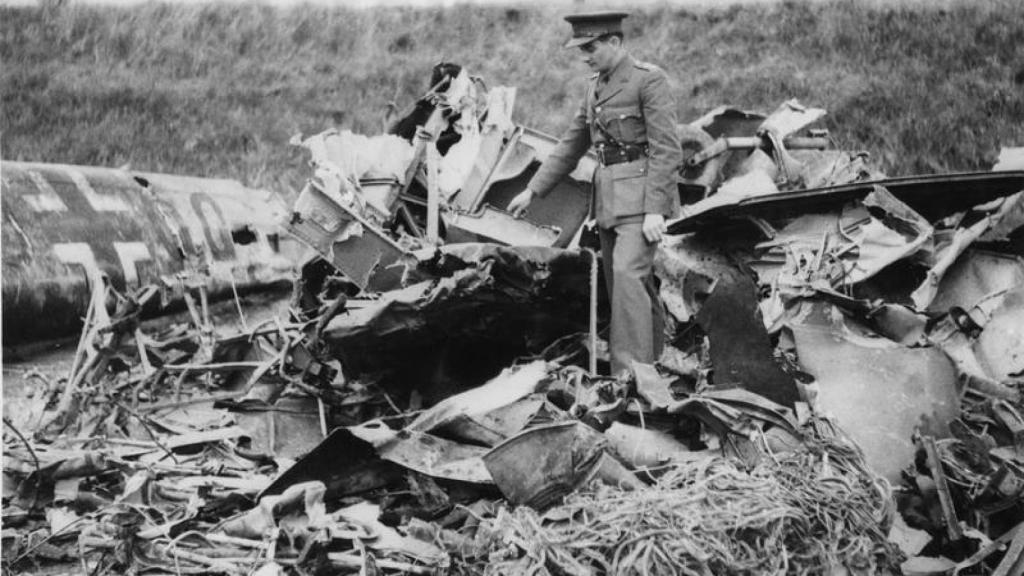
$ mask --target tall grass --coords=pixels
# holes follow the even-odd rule
[[[491,83],[519,87],[515,116],[524,124],[557,134],[581,95],[586,73],[573,52],[560,49],[568,27],[559,17],[567,8],[469,6],[429,9],[394,8],[371,11],[309,5],[289,9],[250,4],[149,4],[127,8],[47,2],[38,8],[0,8],[0,81],[2,92],[2,153],[4,158],[117,166],[129,163],[135,169],[236,178],[288,192],[305,175],[303,154],[286,144],[292,134],[339,126],[366,133],[379,133],[388,105],[404,109],[424,90],[430,67],[441,59],[459,62]],[[666,68],[675,79],[681,119],[689,120],[722,103],[768,112],[788,97],[830,110],[826,125],[843,146],[871,151],[891,175],[988,168],[1002,145],[1024,145],[1024,4],[1018,0],[947,1],[938,8],[906,3],[894,7],[839,0],[696,8],[648,7],[626,20],[629,46],[637,56]]]

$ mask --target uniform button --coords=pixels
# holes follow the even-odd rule
[[[599,112],[601,111],[601,107],[600,106],[596,106],[598,107],[595,107],[595,112]]]
[[[620,121],[621,119],[625,119],[627,115],[623,114],[619,116]]]

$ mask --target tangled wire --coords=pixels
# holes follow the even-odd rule
[[[801,451],[764,459],[750,470],[741,462],[724,458],[678,465],[649,489],[629,492],[605,486],[571,496],[564,504],[541,515],[527,507],[501,511],[494,522],[489,556],[484,574],[694,574],[823,574],[845,566],[851,573],[873,573],[898,565],[900,551],[885,538],[894,511],[888,483],[866,471],[859,449],[837,438],[834,428],[822,434],[819,426]]]

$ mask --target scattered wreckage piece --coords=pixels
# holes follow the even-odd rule
[[[869,465],[891,481],[898,481],[902,470],[916,452],[911,438],[915,430],[948,437],[948,422],[959,414],[960,387],[954,367],[942,352],[933,348],[910,348],[883,338],[873,337],[870,331],[858,327],[850,320],[844,320],[826,305],[804,323],[791,325],[798,362],[807,372],[815,377],[817,401],[823,410],[834,415],[863,450]]]
[[[983,325],[974,346],[974,351],[985,371],[997,381],[1004,382],[1012,379],[1020,381],[1024,378],[1024,284],[1005,293],[999,306],[992,311],[987,323]]]
[[[683,153],[679,184],[681,196],[686,204],[718,194],[730,194],[756,174],[764,192],[815,187],[880,178],[882,174],[868,165],[865,154],[831,150],[827,130],[809,128],[805,137],[796,134],[824,117],[825,110],[805,107],[793,99],[782,104],[768,116],[723,106],[713,110],[691,123],[678,126]]]
[[[756,287],[752,278],[737,266],[714,277],[713,286],[694,319],[708,337],[710,358],[713,368],[713,381],[716,388],[739,387],[753,392],[780,404],[792,407],[799,397],[795,379],[781,369],[774,359],[773,351],[758,304]]]
[[[1024,285],[1024,256],[985,249],[968,248],[944,274],[935,296],[928,305],[928,312],[941,313],[957,308],[967,312],[980,305],[987,305],[987,301],[996,299],[1014,287]]]
[[[948,270],[969,246],[1007,220],[1007,216],[1024,204],[1024,189],[1005,198],[978,205],[965,212],[945,219],[955,221],[954,225],[936,229],[934,247],[923,259],[923,264],[929,267],[925,279],[911,295],[914,305],[920,309],[925,309],[936,295]]]
[[[97,287],[109,284],[122,293],[153,284],[161,287],[161,298],[149,303],[148,312],[175,302],[182,304],[183,293],[204,285],[210,300],[230,298],[235,290],[244,291],[272,286],[285,287],[291,282],[295,263],[307,250],[298,242],[282,235],[277,223],[286,208],[271,192],[247,188],[235,181],[144,173],[118,169],[2,161],[3,231],[3,338],[6,345],[69,335],[78,330]]]
[[[356,437],[373,445],[380,457],[408,469],[436,478],[479,484],[491,484],[492,480],[485,467],[482,458],[486,452],[485,448],[457,443],[430,434],[404,429],[396,432],[381,422],[368,422],[360,426],[350,427],[349,431]]]
[[[440,493],[446,495],[446,509],[457,503],[469,504],[483,497],[496,498],[497,492],[487,492],[486,483],[475,482],[485,475],[510,495],[523,491],[528,496],[537,493],[553,495],[550,503],[541,498],[540,506],[550,506],[560,499],[566,499],[565,505],[553,507],[538,525],[547,525],[561,514],[564,506],[573,506],[581,497],[586,499],[594,488],[587,478],[609,476],[611,486],[597,489],[596,495],[608,490],[618,490],[618,484],[632,485],[633,490],[615,497],[620,504],[637,502],[636,506],[627,506],[628,514],[639,508],[651,513],[652,507],[643,508],[666,490],[663,484],[648,488],[635,474],[648,481],[680,473],[681,469],[721,470],[710,451],[687,452],[674,435],[657,435],[661,445],[645,463],[637,456],[636,438],[652,438],[649,434],[645,436],[629,435],[633,440],[613,441],[626,426],[613,420],[625,415],[620,406],[606,413],[613,421],[604,434],[577,420],[569,420],[560,424],[543,424],[550,416],[541,416],[541,411],[551,411],[543,406],[551,400],[543,394],[571,392],[582,400],[593,403],[593,408],[580,413],[571,408],[565,412],[551,413],[556,418],[567,418],[574,414],[584,414],[586,422],[601,422],[588,417],[603,409],[598,393],[588,400],[581,383],[568,386],[544,387],[544,380],[569,378],[574,372],[565,369],[549,370],[549,366],[538,360],[506,371],[461,396],[446,396],[432,408],[415,416],[400,414],[386,421],[403,423],[414,430],[391,429],[383,424],[337,428],[332,438],[341,438],[339,442],[329,439],[314,450],[319,455],[309,460],[303,459],[271,483],[268,476],[264,475],[265,483],[253,482],[245,478],[233,479],[190,480],[188,484],[176,478],[159,480],[156,484],[169,495],[168,479],[177,485],[175,493],[183,503],[191,490],[208,490],[203,515],[162,523],[136,519],[131,523],[151,538],[135,548],[136,554],[116,565],[167,569],[176,565],[185,571],[247,573],[261,566],[271,570],[287,570],[291,567],[324,561],[338,569],[356,571],[372,562],[379,569],[423,573],[445,567],[468,570],[468,566],[481,567],[481,561],[494,544],[490,539],[508,529],[508,519],[526,514],[525,508],[500,510],[484,516],[473,540],[457,539],[438,524],[426,521],[427,533],[439,535],[434,542],[448,543],[438,549],[414,535],[416,523],[404,520],[398,529],[388,526],[386,530],[381,522],[404,509],[380,507],[362,512],[330,512],[344,499],[390,499],[395,487],[406,485],[413,492],[428,493],[431,489],[413,487],[426,481],[415,480],[421,473],[436,475]],[[686,419],[693,417],[702,422],[710,434],[722,435],[721,446],[726,447],[737,441],[764,436],[767,441],[750,443],[754,451],[764,451],[764,457],[749,459],[743,457],[744,466],[764,466],[779,459],[788,462],[798,454],[807,459],[806,447],[816,445],[789,411],[751,392],[739,389],[705,390],[680,397],[665,378],[649,367],[642,367],[635,378],[646,380],[647,398],[661,398],[658,402],[639,403],[640,382],[618,387],[616,394],[636,395],[635,405],[648,406],[651,411],[643,417]],[[492,279],[518,287],[518,294],[527,301],[547,293],[534,290],[538,281],[564,286],[558,290],[570,289],[586,267],[573,253],[547,249],[519,249],[476,246],[472,247],[447,247],[430,265],[436,273],[455,274],[447,278],[455,278],[460,271],[477,270],[476,264],[485,263]],[[853,484],[856,493],[871,494],[879,501],[857,500],[858,505],[837,505],[837,509],[846,507],[880,511],[872,517],[883,534],[887,525],[879,503],[888,500],[884,490],[863,484],[870,476],[856,452],[846,451],[830,455],[827,468],[815,459],[808,469],[840,471],[862,479]],[[82,540],[94,559],[112,551],[118,539],[112,516],[104,516],[100,528],[88,530]],[[628,540],[616,561],[612,546],[604,562],[622,562],[630,554],[641,552],[636,546],[673,546],[674,539],[660,534],[648,540]],[[753,561],[732,548],[712,547],[693,561],[713,564],[717,562]],[[744,479],[726,475],[738,483],[729,488],[730,494],[754,497],[763,493],[754,488],[758,482],[767,482],[771,475],[760,474]],[[185,532],[203,528],[233,516],[242,530],[223,534],[207,530],[200,537]],[[712,486],[688,481],[671,494],[674,499],[705,498],[699,491]],[[501,473],[492,472],[487,462],[491,454],[513,453],[513,448],[522,450],[524,446],[540,446],[526,450],[530,457],[508,458],[498,464]],[[285,329],[280,341],[274,339],[269,342],[281,350],[291,349],[283,343],[303,340],[307,335],[296,325]],[[704,543],[718,541],[708,539],[706,526],[694,532],[675,532],[675,538]],[[892,552],[872,539],[876,562],[891,562]],[[504,543],[504,552],[493,558],[503,561],[511,557],[522,563],[526,557],[517,549],[510,550]],[[551,456],[560,465],[555,467],[536,467],[538,450]],[[197,465],[192,461],[171,465],[160,458],[157,470],[176,469]],[[313,518],[321,518],[329,536],[328,540],[318,540],[310,535],[321,528]],[[405,321],[389,324],[396,335],[416,324]],[[298,381],[303,370],[263,373],[276,379],[289,372]],[[841,482],[822,482],[816,488],[820,494],[823,487],[841,487]],[[514,474],[533,472],[535,481],[517,479]],[[667,387],[671,394],[650,395],[659,386]],[[806,494],[810,489],[794,487],[788,494]],[[351,372],[345,369],[345,385],[354,385]],[[166,456],[161,450],[148,446],[149,455]],[[457,299],[451,291],[440,291],[434,298],[442,296]],[[553,470],[572,470],[554,480]],[[593,389],[606,384],[598,378],[589,384]],[[330,387],[335,380],[328,378],[316,385]],[[632,447],[633,457],[618,458],[630,450],[630,441],[634,442]],[[572,255],[557,265],[558,260],[546,257]],[[766,525],[745,525],[745,529],[763,529]],[[175,439],[161,439],[160,444],[171,446]],[[519,541],[529,548],[531,540],[523,536]],[[55,512],[52,516],[57,523],[66,522]],[[485,407],[472,399],[483,398],[488,401]],[[842,522],[847,526],[854,520],[844,515]],[[363,316],[363,321],[377,317],[375,313]],[[544,436],[545,431],[556,431],[555,437]],[[309,466],[311,460],[320,460],[319,466]],[[503,475],[507,472],[514,472],[512,481]],[[468,467],[461,466],[470,460],[478,463]],[[787,439],[773,443],[780,433]],[[393,354],[401,354],[402,347],[395,347]],[[476,469],[476,476],[462,474]],[[321,486],[308,489],[310,481]],[[846,496],[832,495],[839,499],[828,502],[841,501]],[[791,509],[799,509],[801,505],[790,503]],[[237,363],[252,368],[256,363]],[[736,507],[748,509],[752,504],[743,504]],[[440,286],[442,282],[434,281],[426,284]],[[540,269],[533,266],[540,262],[546,263]],[[417,310],[410,316],[414,318],[423,311]],[[834,533],[826,539],[842,538]],[[428,518],[439,518],[434,511]],[[139,493],[135,488],[125,493]],[[466,485],[479,487],[467,490]],[[681,558],[691,558],[683,552]],[[638,555],[637,561],[646,562]]]
[[[771,170],[747,172],[721,185],[717,193],[684,208],[684,216],[669,225],[676,237],[666,242],[657,262],[664,300],[676,322],[677,340],[697,328],[709,332],[699,321],[715,292],[723,268],[749,265],[757,281],[743,292],[747,299],[757,303],[779,367],[799,381],[800,396],[836,418],[864,450],[869,466],[892,481],[917,479],[904,488],[899,507],[914,528],[927,528],[927,540],[910,554],[941,551],[956,559],[938,558],[945,570],[955,568],[962,553],[1001,533],[1021,509],[1018,419],[1024,391],[1019,353],[1021,254],[1019,245],[1024,172],[1012,171],[871,180],[821,188],[776,191]],[[938,455],[923,457],[914,442],[915,434],[934,435]],[[710,332],[711,382],[716,382],[715,337]],[[908,468],[908,462],[939,462],[929,470]],[[945,480],[941,502],[935,486]],[[939,569],[933,568],[908,565],[910,571]],[[951,518],[938,524],[922,518]],[[733,118],[737,122],[755,122],[753,118]]]
[[[369,137],[331,130],[294,143],[309,149],[315,171],[283,225],[363,290],[384,291],[398,287],[402,281],[401,264],[413,249],[445,242],[484,241],[507,245],[567,246],[574,242],[590,210],[590,177],[597,164],[592,154],[558,185],[558,192],[538,201],[532,217],[518,220],[504,210],[556,145],[556,138],[515,125],[510,118],[515,90],[498,86],[483,96],[479,85],[460,68],[458,73],[445,75],[431,90],[429,106],[420,106],[396,125],[410,127],[415,118],[424,123],[413,130],[397,130],[404,137],[388,134]]]
[[[704,242],[697,236],[668,239],[656,257],[656,272],[663,281],[661,292],[670,313],[679,323],[695,323],[708,338],[712,369],[709,379],[719,388],[740,387],[762,395],[782,405],[791,406],[798,400],[798,389],[793,377],[783,371],[775,360],[772,346],[759,303],[757,288],[752,278],[753,274],[724,251],[722,246]]]
[[[482,417],[491,412],[516,402],[538,391],[538,386],[547,374],[546,363],[542,360],[536,360],[526,365],[503,370],[500,374],[483,385],[445,399],[418,415],[405,429],[411,431],[430,432],[465,418]]]
[[[644,428],[615,421],[603,434],[614,451],[630,468],[646,473],[647,477],[671,468],[677,462],[709,461],[716,456],[704,450],[691,450],[672,434],[652,428]]]
[[[487,470],[508,501],[514,505],[524,505],[542,511],[559,502],[562,498],[595,480],[626,489],[640,489],[644,486],[609,451],[607,442],[600,433],[578,421],[570,421],[535,427],[524,431],[496,446],[482,457]],[[523,462],[531,462],[528,467],[523,467]]]
[[[149,289],[125,296],[108,287],[97,287],[119,306],[106,316],[93,310],[105,299],[93,298],[86,329],[68,375],[50,390],[41,390],[34,400],[45,405],[56,399],[54,412],[36,411],[18,421],[33,433],[31,442],[5,417],[5,426],[18,435],[22,445],[5,450],[5,487],[21,485],[16,494],[4,493],[5,523],[14,504],[25,510],[20,524],[33,533],[16,555],[4,559],[19,568],[43,558],[90,558],[96,569],[182,568],[186,571],[244,573],[253,561],[247,550],[228,549],[218,554],[209,542],[166,542],[172,533],[177,536],[233,500],[252,498],[270,483],[269,471],[244,447],[249,439],[228,413],[210,407],[221,395],[208,393],[209,387],[226,381],[209,377],[228,369],[255,369],[268,362],[219,362],[219,358],[205,354],[201,341],[209,337],[200,312],[193,328],[184,332],[173,326],[167,333],[171,337],[144,335],[137,318]],[[42,509],[51,527],[44,533],[34,529]],[[165,395],[177,399],[152,403],[155,395]],[[82,515],[75,517],[61,511],[68,506]],[[139,547],[127,546],[137,534]],[[76,538],[79,545],[75,554],[62,552],[73,549]],[[33,534],[42,534],[43,541],[32,541]],[[288,361],[279,356],[271,364]],[[172,356],[178,364],[165,363]]]
[[[404,140],[392,134],[369,137],[331,130],[303,140],[292,140],[310,151],[315,172],[284,226],[364,290],[381,291],[395,288],[402,259],[412,248],[439,242],[485,241],[509,245],[535,245],[565,247],[575,245],[590,210],[591,180],[597,161],[588,153],[575,170],[558,184],[556,192],[536,200],[528,218],[515,219],[503,209],[525,186],[558,139],[517,125],[510,121],[514,90],[498,86],[485,97],[461,68],[454,68],[432,88],[428,102],[397,123]],[[710,182],[765,173],[772,190],[805,186],[809,179],[818,184],[847,182],[866,178],[867,169],[839,170],[832,155],[821,160],[828,141],[819,131],[812,137],[789,137],[819,119],[825,112],[789,101],[767,117],[723,109],[679,130],[701,147],[687,164],[691,169],[707,161],[715,166]],[[815,149],[802,162],[786,151],[786,145]],[[701,179],[687,178],[685,166],[679,188],[686,199],[688,186]],[[699,196],[729,196],[705,185]],[[722,155],[731,148],[743,148],[743,154]],[[425,242],[425,229],[437,230]],[[411,130],[413,122],[423,124]]]
[[[689,123],[678,126],[683,153],[683,162],[680,171],[680,191],[687,203],[714,195],[733,187],[736,181],[755,171],[763,173],[770,189],[779,190],[816,187],[826,183],[853,181],[878,173],[869,169],[864,162],[864,155],[853,155],[843,152],[825,151],[829,146],[827,130],[810,128],[807,135],[796,134],[825,116],[825,110],[804,108],[798,100],[788,100],[767,116],[752,112],[720,107]]]
[[[976,206],[1011,196],[1024,189],[1024,171],[1005,171],[901,177],[816,188],[786,191],[757,196],[731,198],[718,195],[701,202],[685,207],[682,217],[669,223],[669,234],[678,234],[713,229],[745,222],[752,218],[767,220],[791,218],[803,214],[824,212],[838,208],[852,201],[862,200],[879,186],[930,222],[970,209]]]
[[[824,284],[836,288],[858,284],[874,276],[894,263],[917,254],[933,236],[933,226],[882,187],[877,187],[856,204],[845,206],[837,212],[802,215],[771,234],[771,238],[756,245],[757,259],[751,263],[762,283],[776,285],[782,290],[799,293],[810,283]]]
[[[532,247],[506,247],[484,244],[462,244],[424,252],[414,268],[421,276],[435,278],[392,291],[334,318],[324,328],[321,337],[331,356],[340,360],[345,373],[354,377],[376,374],[380,385],[403,403],[414,387],[429,405],[495,376],[518,357],[541,353],[550,344],[567,335],[588,331],[589,315],[590,256],[586,254],[554,248]]]

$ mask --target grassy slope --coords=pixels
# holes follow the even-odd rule
[[[304,154],[286,144],[291,134],[340,126],[366,133],[379,133],[388,101],[404,109],[423,88],[431,65],[443,58],[461,63],[490,83],[518,86],[517,117],[523,123],[557,134],[579,98],[585,73],[575,54],[559,49],[568,27],[557,17],[564,9],[475,7],[365,11],[308,6],[290,10],[251,5],[147,5],[131,9],[72,5],[54,8],[52,1],[43,8],[0,8],[0,78],[2,93],[2,153],[4,158],[132,167],[152,171],[232,177],[286,191],[304,177]],[[722,102],[767,112],[790,97],[830,110],[827,125],[841,145],[872,151],[891,175],[988,168],[1001,145],[1024,145],[1024,4],[1017,0],[947,3],[944,8],[884,7],[846,1],[808,4],[787,2],[758,6],[692,9],[653,7],[626,20],[634,54],[665,67],[676,78],[680,117],[689,121]]]

